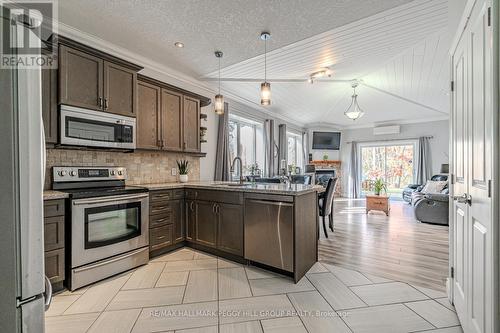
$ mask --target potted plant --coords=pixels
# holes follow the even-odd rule
[[[386,185],[382,179],[380,178],[379,178],[375,180],[373,184],[374,194],[377,195],[381,195],[379,194],[383,191],[382,190],[386,193],[387,193],[387,189]]]
[[[190,163],[186,160],[177,160],[177,164],[179,173],[179,179],[181,183],[183,183],[188,182],[188,173],[189,169],[188,164]]]

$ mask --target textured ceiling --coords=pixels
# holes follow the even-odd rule
[[[176,0],[106,0],[59,0],[59,18],[63,23],[198,79],[212,78],[216,76],[217,62],[212,52],[219,49],[224,52],[222,76],[228,78],[263,78],[263,43],[258,37],[261,31],[268,30],[273,34],[268,44],[268,78],[302,78],[322,67],[329,66],[333,71],[335,79],[363,79],[366,84],[359,88],[359,100],[367,115],[354,123],[342,115],[349,104],[352,91],[348,83],[272,83],[272,104],[267,110],[302,124],[329,123],[341,126],[362,125],[444,117],[448,109],[446,52],[449,41],[446,36],[447,14],[447,0],[272,0]],[[224,94],[237,97],[256,108],[260,108],[258,83],[224,82],[222,86]],[[172,45],[176,41],[183,41],[187,47],[179,50]],[[214,88],[216,82],[205,82]]]
[[[59,18],[63,23],[96,36],[190,75],[197,77],[216,69],[217,65],[213,52],[219,49],[225,52],[224,65],[237,63],[263,53],[263,46],[259,38],[260,32],[266,29],[272,33],[269,49],[279,48],[402,4],[410,2],[409,0],[236,0],[60,0],[59,4]],[[186,48],[178,49],[172,45],[177,41],[183,41]]]

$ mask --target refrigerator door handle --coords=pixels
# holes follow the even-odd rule
[[[51,282],[47,276],[45,276],[45,289],[44,296],[45,300],[44,303],[45,307],[45,311],[47,311],[49,308],[51,304],[53,293]]]

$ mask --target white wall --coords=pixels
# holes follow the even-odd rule
[[[342,136],[341,150],[340,152],[342,164],[342,170],[344,175],[348,175],[351,147],[347,142],[356,141],[377,141],[395,139],[417,138],[423,136],[433,136],[430,142],[432,174],[439,173],[441,164],[448,163],[449,153],[449,127],[447,119],[442,121],[428,122],[423,123],[407,124],[401,125],[401,130],[400,134],[386,135],[373,135],[373,128],[348,129],[343,131]],[[348,189],[348,176],[343,177],[343,195],[347,197]]]
[[[337,151],[333,150],[322,150],[312,149],[313,139],[313,131],[324,131],[329,132],[327,131],[341,132],[341,147],[344,140],[343,131],[331,126],[327,127],[319,126],[315,126],[307,129],[308,142],[308,146],[307,159],[309,153],[312,153],[313,160],[323,160],[323,155],[328,155],[328,160],[340,160],[340,150]]]

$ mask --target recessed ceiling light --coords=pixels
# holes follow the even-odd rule
[[[175,42],[174,45],[175,46],[179,48],[183,48],[184,47],[184,43],[177,41],[179,42]]]

